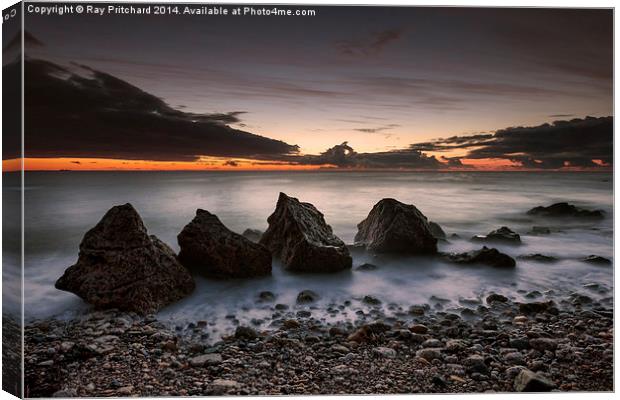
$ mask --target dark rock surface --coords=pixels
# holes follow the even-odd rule
[[[516,266],[516,262],[512,257],[500,252],[494,248],[487,248],[485,245],[482,249],[461,253],[443,254],[444,258],[451,262],[459,264],[482,264],[502,268],[512,268]]]
[[[608,259],[600,256],[594,255],[590,255],[581,260],[588,263],[606,265],[610,265],[612,262]]]
[[[255,243],[259,243],[263,233],[261,230],[255,229],[251,229],[247,228],[242,234],[242,236],[251,241]]]
[[[542,206],[534,207],[527,212],[528,215],[548,217],[561,217],[594,218],[604,218],[604,211],[600,210],[589,210],[577,207],[571,204],[564,202],[556,203],[547,207]]]
[[[538,253],[533,253],[535,254],[531,254],[521,255],[517,257],[518,259],[534,261],[544,263],[551,263],[559,261],[556,257],[545,255]]]
[[[527,233],[534,235],[547,235],[551,233],[551,232],[550,228],[542,226],[533,226],[531,231]]]
[[[134,311],[143,314],[153,312],[188,295],[194,290],[195,284],[190,274],[178,261],[172,249],[154,236],[149,236],[141,218],[131,204],[112,207],[97,225],[86,233],[80,245],[80,250],[77,263],[66,270],[56,283],[56,288],[74,293],[98,308],[116,308],[127,311]]]
[[[402,203],[394,199],[387,198],[380,201],[374,206],[366,219],[358,224],[358,232],[355,237],[355,243],[365,246],[367,250],[378,253],[425,254],[437,254],[437,241],[432,232],[428,220],[415,206]]]
[[[286,268],[290,270],[302,272],[333,272],[352,268],[352,259],[343,241],[333,234],[332,228],[325,221],[323,214],[316,209],[312,204],[302,202],[283,193],[280,193],[275,211],[268,219],[269,227],[262,237],[260,243],[268,248],[274,256],[279,257]]]
[[[504,226],[496,230],[492,231],[486,235],[479,235],[472,237],[472,241],[479,242],[487,242],[509,244],[521,244],[520,235],[513,231],[507,227]]]
[[[217,216],[201,209],[197,209],[195,218],[188,224],[184,228],[177,238],[180,247],[179,260],[184,266],[191,270],[210,277],[223,278],[244,278],[270,275],[272,267],[272,258],[268,249],[261,245],[253,242],[225,227]]]
[[[429,220],[429,224],[430,230],[434,237],[438,239],[446,239],[446,234],[442,227],[437,223]]]
[[[356,267],[355,269],[361,271],[373,271],[379,268],[378,267],[378,266],[374,264],[369,263],[365,263]]]

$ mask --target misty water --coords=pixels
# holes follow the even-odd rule
[[[525,293],[536,290],[544,294],[538,300],[578,291],[597,299],[611,295],[583,288],[591,282],[611,290],[613,283],[613,268],[609,265],[594,265],[579,261],[586,256],[596,254],[613,260],[613,181],[611,173],[470,173],[284,172],[31,172],[26,174],[25,205],[25,315],[27,320],[48,317],[68,318],[89,309],[77,296],[54,289],[54,281],[77,260],[78,246],[85,232],[96,224],[110,207],[130,201],[139,211],[149,231],[178,251],[176,236],[193,217],[198,207],[216,214],[229,229],[240,233],[249,228],[265,230],[280,191],[315,205],[322,212],[336,234],[347,243],[352,243],[359,223],[379,199],[390,197],[415,205],[431,220],[438,222],[449,235],[456,233],[462,238],[439,243],[440,251],[465,251],[482,247],[467,239],[506,225],[521,234],[522,246],[492,245],[514,257],[533,252],[561,258],[557,264],[518,260],[516,269],[498,269],[482,266],[460,266],[425,257],[374,258],[355,254],[352,270],[335,274],[296,274],[284,270],[275,261],[272,276],[258,279],[221,281],[196,277],[197,287],[191,296],[160,311],[158,317],[175,325],[206,319],[215,335],[230,331],[237,324],[261,324],[267,328],[274,305],[256,302],[259,292],[269,290],[277,296],[275,303],[290,305],[292,311],[309,308],[316,319],[354,320],[361,311],[369,311],[360,299],[367,294],[377,297],[387,313],[416,304],[441,304],[444,310],[472,307],[492,291],[523,301]],[[527,210],[538,205],[548,205],[565,200],[584,208],[605,210],[606,216],[601,220],[546,220],[525,215]],[[296,295],[306,288],[320,294],[320,300],[312,306],[295,306]],[[552,234],[541,236],[528,234],[534,225],[550,227]],[[360,271],[354,268],[365,262],[376,263],[378,270]],[[324,312],[330,305],[338,312]],[[352,304],[342,307],[347,299]]]

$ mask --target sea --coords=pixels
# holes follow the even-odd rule
[[[336,235],[348,244],[353,243],[358,225],[380,199],[391,198],[414,205],[431,220],[440,224],[449,238],[438,243],[440,252],[461,252],[480,248],[481,244],[472,242],[469,238],[505,226],[521,234],[521,246],[492,245],[512,257],[534,253],[556,257],[560,260],[552,264],[518,259],[515,269],[454,265],[432,257],[377,257],[366,254],[354,254],[353,270],[332,274],[300,274],[287,271],[275,259],[272,276],[245,280],[218,280],[196,277],[197,288],[189,297],[161,310],[157,318],[179,327],[194,321],[208,321],[214,335],[226,334],[240,324],[268,328],[274,308],[258,301],[259,292],[270,291],[276,296],[275,302],[289,306],[292,311],[307,307],[315,318],[323,320],[353,320],[371,307],[363,302],[364,295],[378,298],[386,313],[415,305],[440,303],[443,310],[457,310],[482,304],[489,293],[501,293],[516,301],[544,300],[574,293],[585,293],[596,301],[609,298],[613,292],[613,266],[582,262],[585,256],[596,255],[613,260],[613,176],[609,173],[563,172],[375,172],[333,171],[289,172],[26,172],[24,197],[25,247],[24,272],[24,312],[26,321],[50,317],[70,318],[89,310],[89,306],[75,295],[55,289],[54,282],[77,258],[79,244],[84,234],[99,221],[110,207],[129,202],[137,209],[149,231],[178,251],[177,235],[201,207],[215,214],[230,230],[241,233],[248,228],[263,230],[281,192],[313,204],[322,212]],[[546,219],[526,215],[529,208],[564,201],[586,208],[604,210],[605,219]],[[3,174],[5,214],[18,206],[19,181],[17,174]],[[296,305],[296,296],[303,289],[318,293],[319,300],[313,305]],[[5,250],[5,277],[12,262],[18,264],[18,257]],[[552,232],[547,235],[531,234],[533,225],[548,227]],[[369,262],[378,266],[374,271],[356,270],[357,266]],[[18,238],[19,231],[5,227],[5,238]]]

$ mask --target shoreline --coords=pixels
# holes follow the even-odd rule
[[[360,320],[353,323],[324,323],[304,314],[279,318],[273,329],[259,331],[247,326],[239,326],[234,334],[210,345],[199,338],[206,326],[208,321],[197,321],[179,333],[152,316],[140,317],[136,314],[114,311],[94,311],[70,321],[42,320],[25,325],[26,395],[31,397],[204,395],[225,394],[317,394],[444,393],[536,391],[613,391],[613,310],[575,297],[558,298],[556,302],[514,302],[500,295],[492,295],[469,317],[442,311],[414,310],[402,317],[382,317],[380,310],[372,314],[373,321]]]

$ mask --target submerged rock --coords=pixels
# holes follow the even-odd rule
[[[296,301],[299,304],[303,304],[312,303],[319,299],[319,295],[313,291],[311,290],[304,290],[298,294]]]
[[[590,255],[586,257],[581,261],[594,264],[599,264],[608,265],[612,263],[611,260],[608,259],[601,256],[594,255]]]
[[[188,295],[194,290],[195,284],[189,272],[180,264],[171,248],[154,236],[149,236],[141,218],[132,205],[128,203],[111,208],[96,226],[87,232],[82,240],[77,263],[67,269],[55,284],[56,288],[74,293],[98,308],[113,308],[145,314],[151,313]]]
[[[269,227],[262,237],[260,243],[268,248],[274,256],[279,257],[286,268],[290,270],[304,272],[333,272],[352,268],[352,259],[343,241],[333,234],[332,228],[325,221],[323,214],[316,209],[312,204],[301,202],[297,199],[280,192],[275,211],[268,219]]]
[[[604,217],[604,211],[600,210],[589,210],[577,207],[571,204],[564,202],[560,202],[547,207],[541,206],[535,207],[529,210],[526,214],[531,215],[547,217],[557,217],[602,218]]]
[[[516,262],[512,257],[500,252],[494,248],[487,248],[485,245],[482,249],[461,253],[444,254],[444,256],[448,261],[460,264],[482,264],[502,268],[512,268],[516,266]]]
[[[472,237],[472,241],[479,242],[491,242],[509,244],[521,244],[520,235],[513,231],[507,227],[504,226],[496,230],[492,231],[486,235],[477,235]]]
[[[546,235],[551,233],[551,232],[550,228],[542,226],[533,226],[531,231],[527,233],[534,235]]]
[[[197,209],[195,218],[187,225],[177,237],[180,248],[179,259],[183,266],[207,276],[221,278],[243,278],[267,275],[271,273],[272,257],[266,247],[252,242],[241,235],[233,232],[224,226],[217,216],[201,209]]]
[[[251,229],[247,228],[242,234],[242,236],[251,241],[255,243],[259,242],[263,234],[264,233],[260,230],[256,229]]]
[[[375,205],[365,220],[358,224],[358,232],[355,237],[356,244],[364,245],[367,250],[379,253],[428,254],[437,254],[437,240],[432,233],[428,220],[415,206],[404,204],[394,199],[387,198],[380,201]]]
[[[433,236],[437,239],[446,239],[446,233],[438,223],[429,220],[429,224],[430,230]]]
[[[517,257],[518,259],[534,261],[544,263],[548,263],[557,262],[558,260],[556,257],[544,255],[539,253],[534,253],[536,254],[531,254],[521,255]]]
[[[375,265],[370,263],[364,263],[355,268],[356,270],[363,271],[373,271],[379,268]]]

